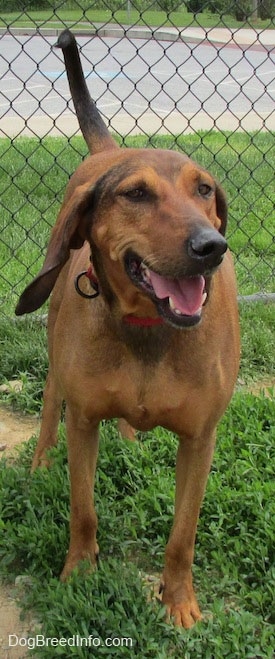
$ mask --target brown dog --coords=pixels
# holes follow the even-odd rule
[[[80,165],[70,180],[56,224],[52,232],[46,257],[42,270],[21,296],[16,314],[28,313],[40,307],[54,288],[49,311],[49,371],[45,391],[41,431],[33,462],[33,468],[46,463],[46,450],[55,444],[61,404],[65,400],[71,491],[70,545],[62,575],[64,580],[81,559],[88,558],[94,565],[98,552],[96,538],[97,520],[92,497],[98,447],[98,427],[101,419],[122,418],[121,426],[128,436],[136,429],[145,431],[161,425],[179,435],[176,475],[175,519],[166,550],[162,585],[163,601],[176,624],[190,627],[201,615],[193,589],[191,572],[197,521],[214,450],[216,426],[231,397],[238,370],[239,352],[239,334],[234,269],[224,236],[227,216],[225,197],[211,175],[182,154],[171,151],[120,149],[108,133],[87,90],[74,37],[66,30],[59,38],[59,46],[63,49],[69,81],[80,125],[92,155]]]

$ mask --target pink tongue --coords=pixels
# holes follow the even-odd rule
[[[193,315],[202,307],[202,300],[205,284],[204,277],[199,275],[192,277],[187,277],[180,279],[167,279],[150,270],[150,279],[156,295],[159,299],[170,298],[172,299],[176,309],[178,309],[183,315]]]

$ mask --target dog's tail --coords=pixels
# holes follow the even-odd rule
[[[67,28],[59,36],[56,47],[61,48],[63,52],[69,85],[74,105],[81,131],[91,154],[102,151],[118,148],[116,143],[109,133],[90,95],[84,76],[77,45],[75,38]]]

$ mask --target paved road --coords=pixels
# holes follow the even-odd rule
[[[273,49],[219,45],[210,42],[194,41],[185,42],[113,37],[77,37],[82,50],[82,62],[92,96],[111,127],[123,134],[154,131],[175,133],[214,127],[233,131],[241,125],[244,129],[259,129],[265,124],[267,128],[275,130],[275,54]],[[62,53],[52,47],[56,37],[3,35],[0,42],[0,111],[1,115],[0,134],[16,135],[20,132],[27,134],[35,133],[40,135],[62,133],[73,134],[77,129],[64,68]]]

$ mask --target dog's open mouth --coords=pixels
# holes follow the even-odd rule
[[[125,259],[125,267],[128,275],[133,283],[149,295],[156,305],[159,314],[166,321],[176,327],[190,327],[200,322],[202,309],[207,297],[205,278],[201,275],[191,276],[192,277],[173,278],[165,277],[152,270],[136,255],[132,253],[127,253]]]

